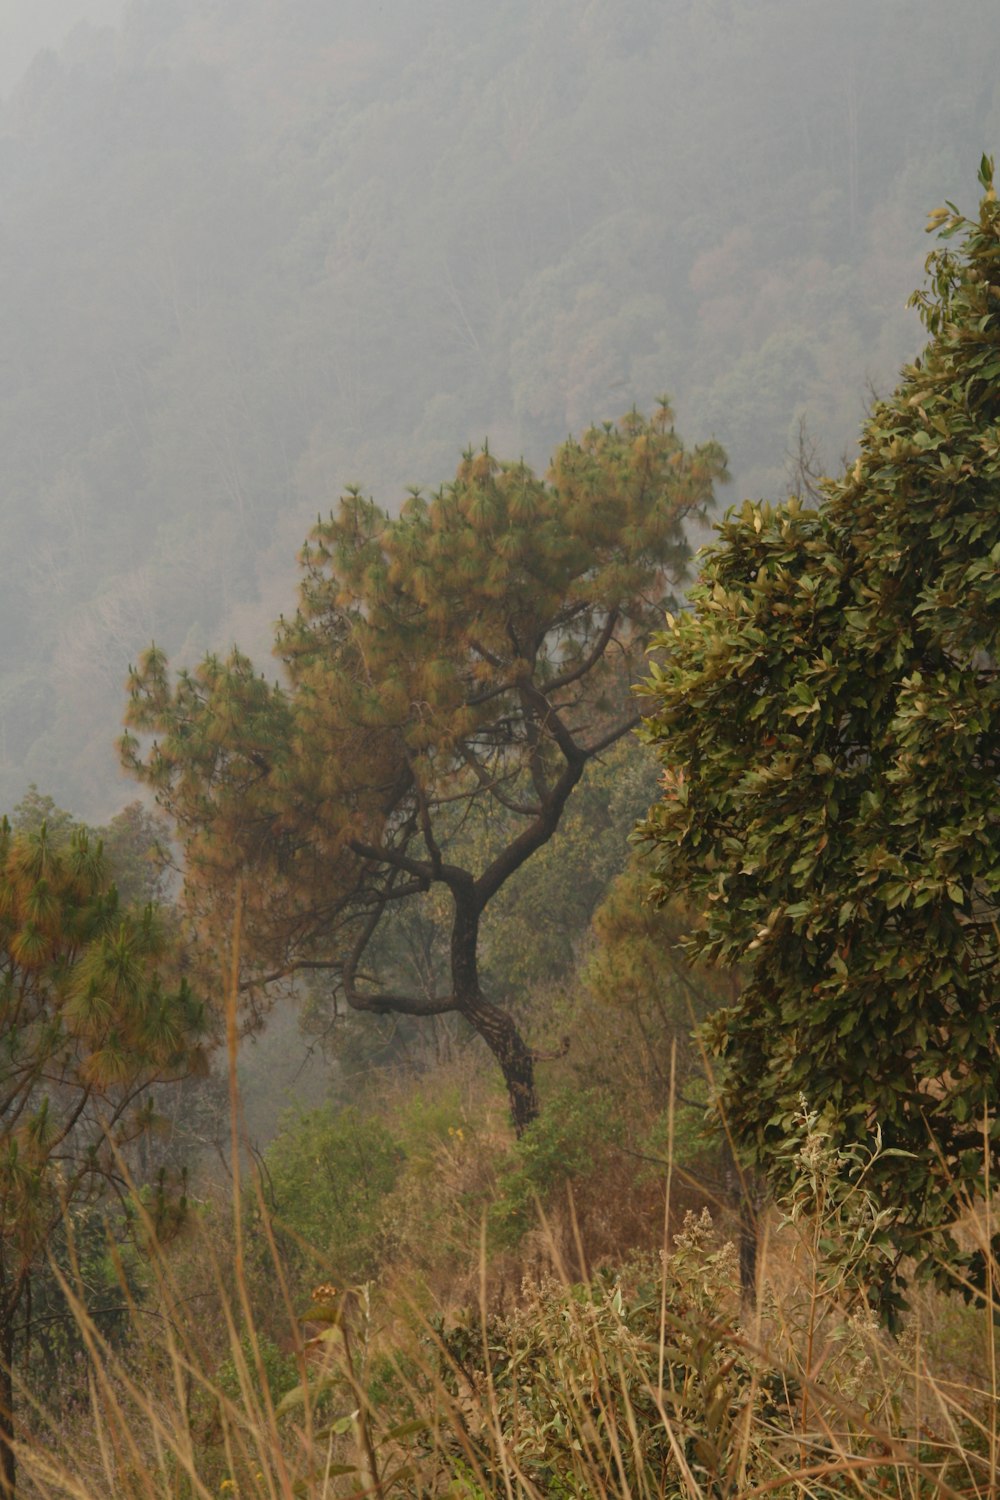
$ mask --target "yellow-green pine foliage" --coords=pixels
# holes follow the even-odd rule
[[[66,1214],[82,1201],[93,1203],[113,1181],[122,1182],[122,1150],[153,1123],[149,1086],[204,1070],[205,1008],[177,974],[172,941],[152,905],[135,912],[123,907],[110,880],[100,843],[81,827],[54,837],[46,824],[16,834],[5,819],[0,822],[0,1466],[9,1482],[13,1472],[10,1421],[13,1359],[30,1356],[30,1322],[17,1333],[18,1314],[26,1305],[32,1279]]]
[[[628,689],[648,638],[687,565],[684,520],[703,513],[726,469],[716,444],[686,451],[664,401],[650,419],[634,412],[563,444],[543,480],[522,463],[502,463],[486,448],[465,453],[453,481],[428,498],[414,491],[397,517],[350,489],[333,515],[317,523],[301,555],[303,574],[298,612],[278,626],[276,650],[285,665],[284,685],[269,686],[237,651],[224,663],[213,657],[172,685],[162,653],[149,651],[132,678],[128,725],[157,738],[150,747],[128,734],[123,753],[133,771],[152,784],[185,840],[189,895],[200,916],[226,920],[236,892],[243,892],[245,952],[267,975],[310,963],[337,969],[348,1001],[357,1008],[425,1015],[458,1010],[488,1039],[529,1113],[534,1106],[529,1052],[503,1015],[481,995],[477,962],[479,918],[506,880],[552,836],[588,761],[627,732],[637,716]],[[442,994],[406,996],[358,966],[385,911],[435,885],[447,886],[453,907],[450,976]],[[464,823],[473,811],[509,831],[476,868],[462,864]]]
[[[122,744],[129,769],[153,786],[185,841],[189,896],[197,907],[230,902],[241,874],[250,917],[247,936],[274,962],[330,943],[330,931],[361,873],[351,845],[379,846],[410,834],[419,800],[440,807],[478,796],[513,787],[551,770],[561,755],[550,734],[525,728],[556,679],[572,676],[580,686],[553,701],[569,710],[572,730],[597,732],[622,709],[629,665],[636,662],[688,560],[682,523],[710,503],[714,483],[725,478],[725,458],[716,444],[685,451],[665,400],[649,420],[634,412],[620,424],[597,427],[559,449],[546,480],[521,463],[502,464],[487,450],[466,453],[453,481],[428,499],[415,492],[395,518],[355,490],[346,492],[336,513],[318,522],[301,554],[303,575],[298,612],[279,623],[276,650],[286,663],[285,686],[268,683],[238,650],[226,660],[211,656],[172,682],[163,652],[152,647],[132,677],[128,725],[157,738],[145,747],[130,733]]]

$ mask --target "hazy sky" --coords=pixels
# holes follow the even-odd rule
[[[0,0],[0,94],[6,94],[20,79],[35,53],[42,48],[58,46],[75,25],[84,20],[96,23],[115,22],[124,10],[126,0]]]

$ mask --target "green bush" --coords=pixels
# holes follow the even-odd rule
[[[504,1452],[515,1456],[526,1492],[561,1497],[691,1493],[680,1481],[679,1465],[685,1466],[706,1494],[736,1493],[725,1486],[753,1463],[741,1418],[747,1402],[762,1403],[751,1362],[737,1346],[719,1316],[732,1301],[734,1254],[731,1246],[713,1247],[707,1229],[692,1220],[677,1246],[677,1275],[669,1275],[664,1300],[660,1268],[652,1259],[635,1265],[621,1278],[602,1275],[589,1284],[567,1285],[553,1279],[523,1290],[523,1304],[509,1317],[489,1317],[484,1331],[478,1320],[443,1334],[445,1381],[459,1398],[461,1380],[483,1401],[465,1414],[467,1437],[462,1445],[490,1493],[503,1493]]]
[[[609,1098],[596,1090],[578,1090],[570,1087],[557,1091],[513,1147],[509,1163],[499,1172],[496,1197],[489,1210],[489,1224],[495,1244],[512,1248],[528,1230],[537,1224],[537,1203],[543,1204],[568,1182],[591,1171],[607,1145],[617,1137],[620,1126]]]
[[[353,1110],[327,1106],[290,1118],[264,1155],[265,1176],[274,1226],[293,1263],[300,1263],[310,1249],[344,1282],[362,1281],[376,1272],[381,1256],[380,1240],[384,1202],[396,1183],[404,1156],[400,1144],[384,1125]]]
[[[247,1377],[258,1401],[263,1395],[257,1361],[259,1356],[271,1403],[276,1407],[284,1395],[299,1383],[300,1376],[295,1356],[284,1354],[275,1342],[265,1334],[258,1332],[255,1341],[245,1334],[240,1342],[240,1359],[232,1354],[223,1361],[216,1372],[215,1381],[218,1391],[236,1405],[242,1404],[245,1380]]]
[[[439,1084],[433,1091],[416,1087],[392,1113],[392,1122],[406,1159],[408,1173],[423,1177],[436,1171],[439,1148],[450,1140],[470,1134],[472,1130],[457,1084]]]

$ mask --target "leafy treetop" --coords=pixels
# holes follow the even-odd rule
[[[0,1493],[13,1492],[13,1453],[10,1446],[11,1372],[17,1315],[27,1296],[31,1279],[69,1207],[120,1182],[120,1149],[152,1124],[151,1084],[204,1070],[205,1009],[183,980],[171,981],[171,938],[151,904],[137,912],[122,906],[97,841],[84,829],[51,833],[46,823],[19,833],[4,819],[0,823]]]
[[[465,453],[454,480],[429,498],[414,491],[397,519],[351,489],[335,514],[317,524],[301,556],[304,572],[298,614],[279,624],[276,649],[285,664],[285,685],[268,685],[239,651],[223,662],[212,656],[172,684],[162,652],[149,651],[132,679],[128,726],[157,736],[145,753],[135,736],[124,739],[125,762],[154,788],[185,841],[189,897],[204,916],[227,906],[241,878],[252,959],[265,977],[309,965],[334,971],[343,997],[356,1009],[422,1015],[458,1012],[487,1039],[504,1069],[519,1125],[535,1110],[531,1058],[509,1015],[482,995],[478,969],[479,923],[484,909],[513,873],[551,837],[588,761],[619,739],[637,720],[627,689],[631,673],[688,557],[682,522],[705,508],[726,461],[716,444],[685,451],[665,401],[650,420],[634,412],[560,447],[544,480],[520,463],[501,463],[487,450]],[[391,975],[368,973],[376,930],[388,909],[437,885],[450,902],[450,974],[443,992],[414,995],[393,987]],[[461,856],[464,826],[475,815],[490,832],[473,865]]]
[[[933,338],[865,425],[857,462],[814,509],[749,504],[726,520],[704,561],[691,612],[669,621],[645,688],[652,710],[644,731],[663,761],[663,794],[640,831],[659,853],[659,895],[685,891],[701,908],[692,943],[698,953],[744,968],[749,980],[738,1001],[708,1024],[721,1067],[721,1101],[729,1128],[749,1156],[781,1178],[784,1142],[804,1095],[836,1143],[849,1147],[881,1130],[885,1147],[865,1182],[889,1214],[873,1297],[892,1318],[913,1260],[919,1276],[981,1276],[983,1257],[961,1255],[951,1229],[958,1214],[1000,1168],[998,1093],[1000,838],[995,799],[1000,758],[1000,221],[990,161],[983,158],[980,218],[969,223],[949,204],[930,223],[963,239],[959,251],[937,248],[928,258],[930,289],[915,298]]]

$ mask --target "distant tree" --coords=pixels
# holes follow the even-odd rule
[[[698,904],[694,951],[745,971],[747,983],[735,1003],[708,1023],[706,1034],[720,1058],[722,1106],[733,1137],[779,1186],[788,1181],[788,1136],[804,1095],[842,1155],[845,1174],[880,1131],[884,1148],[863,1177],[882,1219],[871,1296],[890,1320],[901,1302],[913,1262],[918,1277],[983,1283],[984,1254],[960,1251],[953,1228],[966,1205],[1000,1177],[1000,1076],[995,1055],[1000,1013],[1000,823],[997,818],[1000,724],[1000,223],[991,162],[983,158],[980,219],[969,223],[949,206],[931,220],[964,240],[958,253],[939,248],[927,259],[932,289],[915,297],[932,337],[928,347],[866,423],[856,463],[814,509],[749,504],[723,524],[686,612],[655,639],[646,736],[663,758],[665,791],[642,829],[659,853],[659,894],[685,893]]]
[[[510,881],[492,903],[484,920],[481,938],[481,968],[490,991],[518,1007],[530,1009],[534,993],[567,982],[589,944],[591,924],[612,883],[629,861],[628,834],[655,794],[658,764],[631,734],[594,762],[563,816],[556,835]]]
[[[613,878],[629,858],[627,836],[656,793],[657,761],[628,735],[594,762],[566,808],[555,836],[515,873],[484,911],[479,940],[479,976],[484,993],[511,1013],[519,1027],[529,1027],[547,1056],[562,1047],[569,1027],[549,1003],[554,991],[573,972],[588,939],[591,918]],[[375,1072],[396,1067],[416,1072],[447,1062],[477,1039],[456,1013],[417,1019],[392,1013],[381,1018],[343,1013],[336,990],[319,974],[309,984],[300,1015],[302,1027],[339,1067],[338,1092],[346,1099],[354,1086],[364,1098]],[[399,988],[432,995],[447,987],[450,961],[449,897],[443,885],[388,911],[373,942],[368,966],[393,975]],[[469,819],[451,851],[452,863],[475,868],[505,836],[516,837],[517,819],[494,807],[487,823]]]
[[[14,808],[10,818],[11,826],[16,833],[36,833],[45,825],[49,837],[57,843],[64,842],[79,825],[72,814],[58,806],[51,795],[40,792],[36,783],[31,782],[27,791]]]
[[[608,1022],[613,1025],[615,1011],[628,1013],[632,1029],[642,1040],[643,1064],[651,1084],[667,1109],[673,1060],[674,1083],[682,1103],[688,1090],[694,1089],[698,1111],[705,1109],[699,1086],[704,1083],[704,1067],[693,1035],[698,1025],[733,996],[732,978],[707,967],[694,968],[686,960],[681,943],[690,924],[690,914],[679,901],[657,906],[647,900],[651,877],[649,860],[636,856],[610,884],[592,919],[593,944],[582,970],[583,981],[595,998],[609,1009]]]
[[[150,902],[163,904],[167,898],[170,873],[168,855],[169,828],[163,818],[156,815],[140,801],[135,800],[125,806],[106,824],[95,829],[95,836],[101,841],[106,859],[121,899],[128,905],[142,906]]]
[[[608,888],[592,922],[594,944],[580,975],[586,989],[606,1015],[596,1020],[596,1029],[611,1026],[619,1052],[629,1050],[630,1094],[654,1102],[662,1126],[674,1130],[673,1143],[663,1141],[664,1149],[672,1149],[679,1177],[707,1190],[716,1202],[737,1211],[741,1290],[748,1300],[755,1298],[757,1237],[756,1182],[740,1169],[724,1133],[714,1137],[705,1124],[710,1112],[710,1080],[706,1075],[704,1048],[697,1041],[697,1028],[739,992],[741,977],[736,971],[724,972],[707,964],[692,965],[685,956],[684,944],[693,916],[680,900],[655,904],[648,899],[652,872],[649,859],[634,850],[632,860]]]
[[[685,452],[665,402],[650,421],[635,413],[561,446],[544,481],[522,463],[501,464],[486,450],[466,453],[454,480],[428,500],[415,492],[397,520],[351,490],[336,515],[318,523],[301,556],[304,575],[297,617],[280,623],[276,650],[285,663],[285,686],[268,685],[238,651],[225,662],[212,657],[171,683],[163,653],[150,650],[133,676],[127,726],[157,736],[146,751],[132,734],[124,739],[125,762],[156,791],[185,845],[188,901],[201,920],[222,919],[242,891],[250,986],[306,967],[332,971],[343,999],[355,1010],[426,1017],[455,1012],[485,1039],[503,1070],[518,1131],[537,1112],[532,1053],[508,1011],[483,994],[478,965],[482,914],[514,874],[551,838],[589,763],[638,722],[629,691],[631,673],[689,556],[682,522],[704,510],[726,468],[717,444]],[[400,988],[393,973],[372,973],[376,934],[392,909],[436,890],[443,896],[450,930],[447,984],[440,990]]]
[[[45,822],[30,831],[15,832],[5,819],[0,825],[0,1494],[14,1494],[15,1466],[13,1447],[14,1363],[30,1351],[30,1321],[25,1314],[32,1281],[69,1212],[121,1184],[118,1151],[153,1123],[148,1091],[153,1083],[201,1069],[207,1014],[184,980],[168,982],[169,950],[153,906],[136,913],[122,907],[97,844],[83,828],[53,835]]]
[[[10,820],[14,833],[35,833],[45,826],[49,838],[56,843],[66,842],[74,831],[86,831],[91,841],[101,845],[110,876],[114,881],[121,899],[127,905],[142,906],[149,902],[163,902],[167,886],[169,828],[163,818],[157,816],[138,800],[129,803],[104,826],[90,828],[57,804],[50,794],[40,792],[33,781],[13,810]]]

